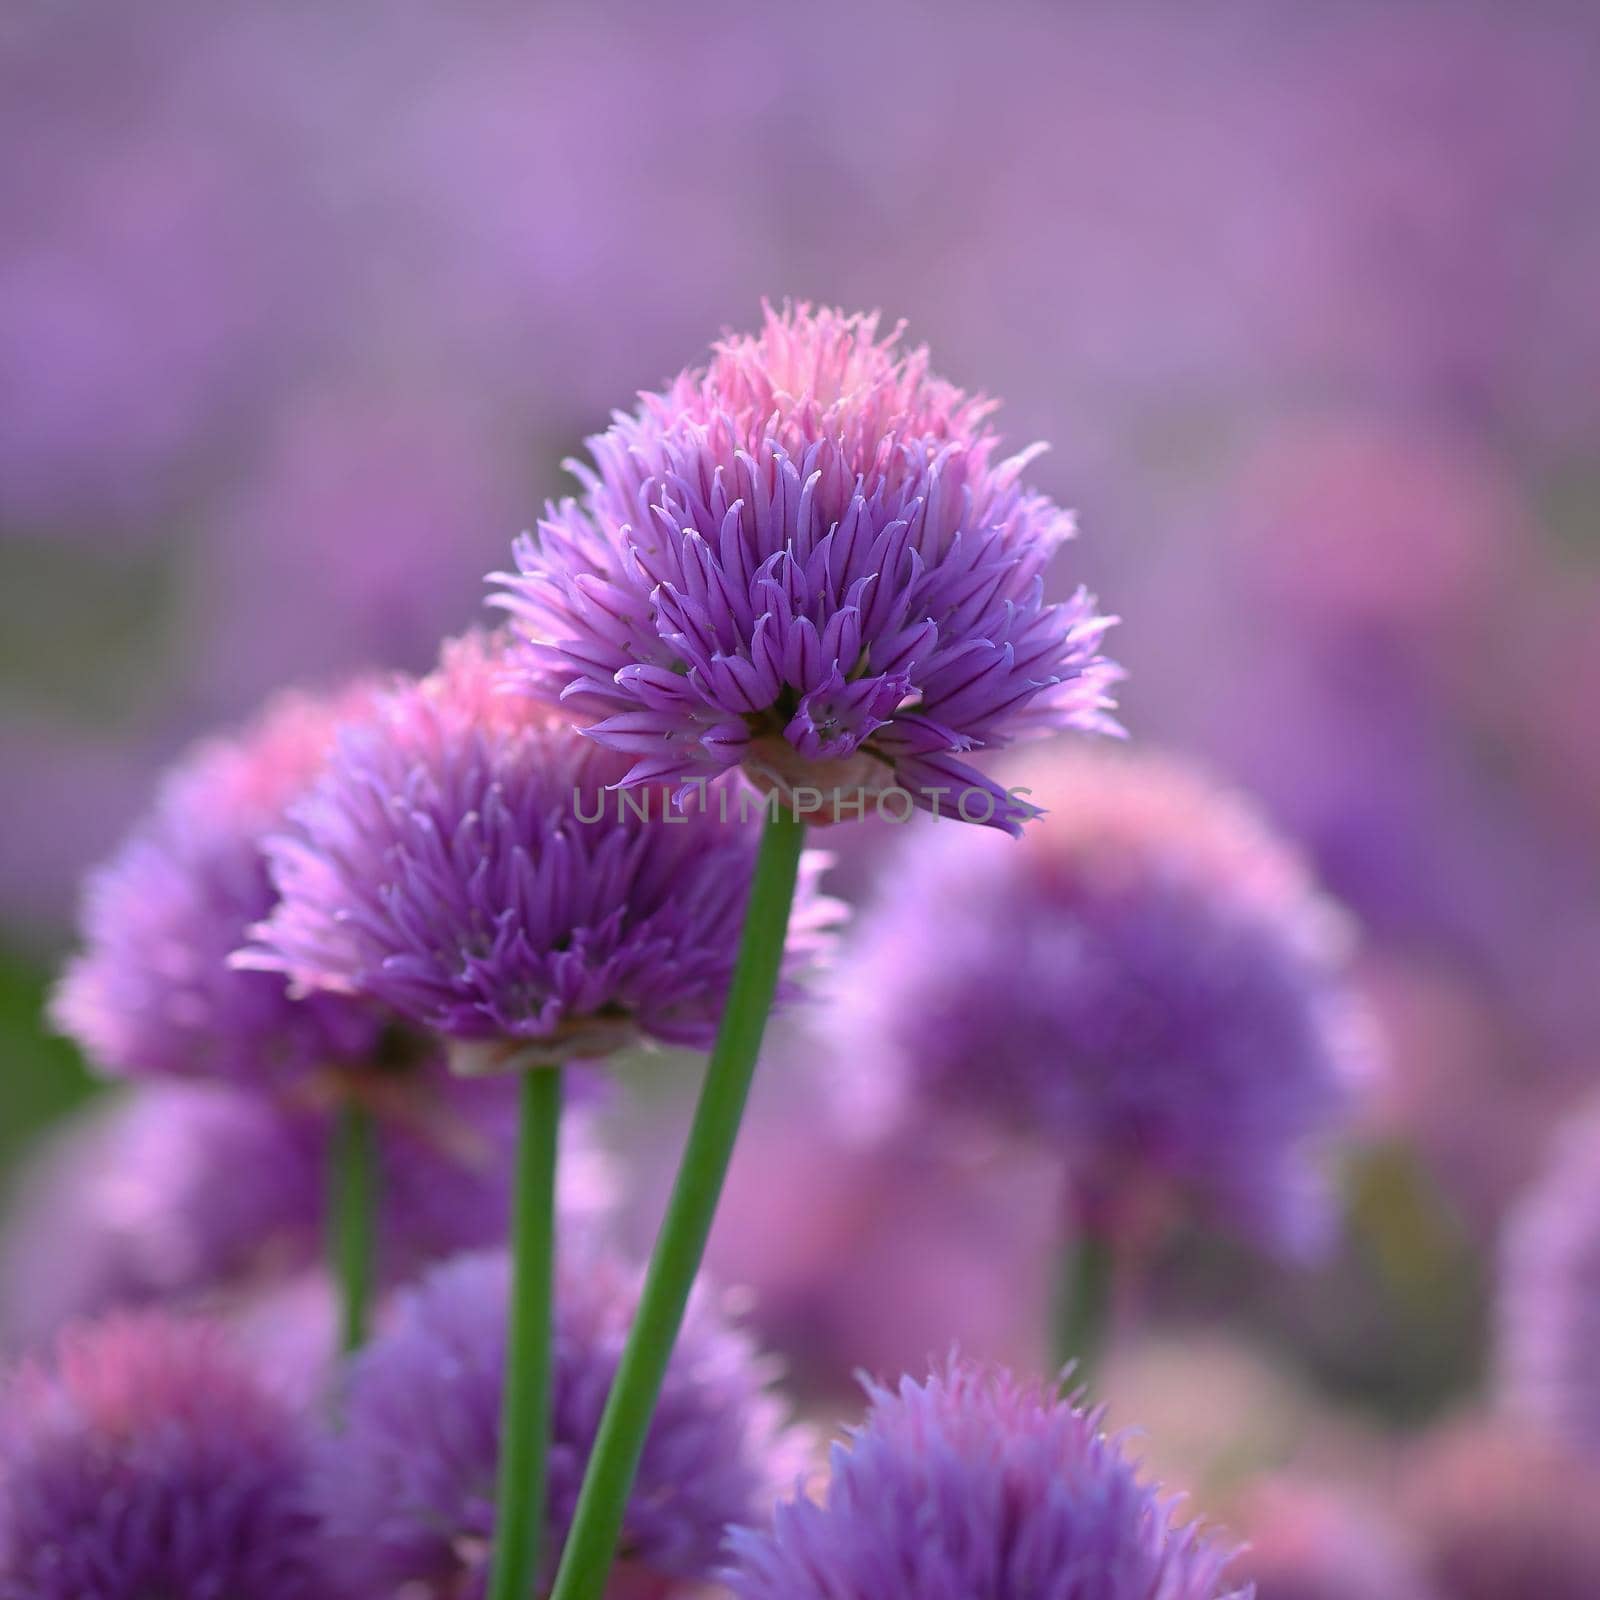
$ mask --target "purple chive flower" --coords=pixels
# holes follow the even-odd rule
[[[280,974],[236,971],[227,961],[251,925],[269,913],[275,899],[262,846],[264,835],[281,825],[285,808],[313,778],[327,754],[337,723],[366,706],[372,690],[359,686],[324,700],[293,694],[279,698],[237,738],[212,740],[197,747],[168,777],[152,810],[114,857],[88,880],[83,917],[85,948],[68,966],[53,1002],[54,1021],[83,1047],[94,1065],[117,1076],[212,1077],[255,1086],[276,1085],[319,1069],[369,1061],[380,1041],[381,1022],[369,1008],[338,997],[291,998]]]
[[[627,762],[585,738],[556,712],[503,690],[505,668],[498,638],[470,635],[447,646],[438,672],[386,696],[369,722],[346,731],[322,781],[292,812],[294,830],[270,845],[281,904],[256,931],[258,946],[240,959],[288,974],[297,989],[365,996],[452,1040],[475,1068],[527,1050],[552,1059],[606,1054],[642,1036],[697,1046],[710,1040],[731,971],[756,847],[755,815],[722,789],[691,815],[672,812],[662,792],[624,798],[610,791]],[[803,887],[791,928],[791,952],[797,960],[813,952],[835,908]],[[822,863],[813,856],[804,875],[812,882]]]
[[[1102,1413],[1079,1410],[1044,1383],[1019,1381],[1004,1370],[953,1362],[920,1385],[905,1377],[894,1392],[869,1383],[870,1414],[831,1455],[831,1479],[821,1504],[800,1497],[778,1508],[771,1533],[738,1529],[729,1540],[736,1567],[727,1577],[738,1600],[994,1600],[1013,1595],[1041,1600],[1217,1600],[1248,1600],[1222,1577],[1233,1551],[1173,1522],[1174,1501],[1140,1479],[1116,1442],[1102,1433]]]
[[[229,1305],[321,1260],[330,1120],[325,1114],[215,1084],[147,1085],[75,1119],[34,1161],[10,1207],[0,1245],[0,1343],[33,1347],[74,1317],[156,1301]],[[377,1237],[382,1274],[395,1282],[450,1254],[498,1243],[505,1237],[517,1123],[514,1091],[501,1079],[470,1081],[432,1070],[407,1080],[406,1094],[381,1109],[377,1122],[380,1181]],[[611,1177],[586,1116],[564,1118],[560,1198],[564,1225],[593,1225],[610,1205]]]
[[[935,822],[915,844],[917,869],[886,875],[892,889],[865,921],[840,991],[839,1033],[876,1071],[849,1080],[869,1120],[922,1107],[1052,1141],[1066,1156],[1076,1225],[1116,1233],[1145,1227],[1174,1201],[1199,1208],[1273,1247],[1292,1250],[1318,1243],[1332,1210],[1312,1148],[1345,1111],[1363,1040],[1341,980],[1345,929],[1292,854],[1246,806],[1169,761],[1080,751],[1059,753],[1037,768],[1032,796],[1048,809],[1014,847]]]
[[[444,1265],[402,1298],[390,1323],[350,1369],[340,1430],[326,1445],[320,1490],[334,1569],[359,1593],[411,1593],[471,1600],[482,1594],[492,1542],[509,1266],[500,1255],[477,1255]],[[804,1465],[805,1436],[784,1424],[781,1404],[766,1391],[771,1372],[744,1335],[727,1322],[702,1288],[675,1349],[625,1518],[619,1583],[642,1593],[707,1576],[715,1568],[726,1527],[764,1521],[777,1495]],[[568,1251],[559,1270],[555,1317],[555,1363],[547,1561],[553,1567],[573,1515],[582,1475],[632,1316],[637,1290],[634,1274],[601,1257],[573,1261]]]
[[[1069,515],[1020,483],[1034,450],[1000,460],[988,404],[931,375],[926,350],[898,351],[899,330],[880,340],[877,319],[801,306],[768,312],[759,334],[721,340],[706,368],[690,370],[589,442],[595,466],[573,464],[584,493],[547,509],[537,537],[523,537],[499,599],[532,637],[524,660],[537,684],[595,720],[585,732],[633,758],[623,783],[688,783],[740,765],[767,789],[874,793],[898,785],[925,807],[962,791],[982,791],[968,818],[1014,830],[1027,812],[960,758],[1026,734],[1068,727],[1108,729],[1108,690],[1119,674],[1098,652],[1109,623],[1082,589],[1064,605],[1044,602],[1043,569],[1073,528]]]
[[[1509,1412],[1600,1465],[1600,1103],[1563,1131],[1550,1166],[1512,1213],[1505,1230],[1498,1301],[1500,1388]]]
[[[322,1600],[329,1596],[308,1489],[310,1440],[297,1414],[258,1378],[215,1328],[146,1314],[73,1329],[61,1338],[52,1367],[25,1364],[6,1381],[0,1413],[0,1600],[199,1600]]]

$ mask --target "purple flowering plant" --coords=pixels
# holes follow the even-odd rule
[[[501,637],[474,632],[445,645],[437,671],[376,696],[371,715],[344,728],[317,781],[289,808],[286,826],[264,846],[279,897],[235,965],[286,976],[292,993],[372,1001],[451,1046],[458,1070],[480,1073],[508,1060],[554,1062],[607,1055],[643,1039],[703,1047],[713,1036],[737,947],[739,901],[755,854],[754,816],[721,816],[713,805],[668,819],[664,807],[608,808],[605,791],[625,775],[627,761],[586,739],[560,710],[517,692]],[[805,864],[786,957],[792,969],[815,957],[838,906],[812,892],[824,862],[814,855]]]
[[[869,1415],[831,1455],[831,1478],[820,1504],[801,1496],[779,1507],[771,1531],[735,1530],[728,1581],[737,1600],[962,1600],[1014,1595],[1051,1600],[1249,1600],[1251,1592],[1224,1579],[1233,1550],[1174,1520],[1174,1501],[1140,1479],[1119,1441],[1105,1435],[1103,1414],[1084,1410],[1048,1385],[953,1360],[920,1384],[907,1377],[893,1390],[869,1383]]]
[[[343,997],[293,998],[280,976],[236,970],[228,959],[276,901],[264,843],[320,769],[340,724],[364,710],[376,688],[363,682],[331,696],[283,694],[237,735],[206,740],[186,755],[166,778],[150,811],[110,860],[90,874],[83,899],[83,950],[69,962],[54,998],[53,1016],[99,1070],[122,1077],[215,1079],[274,1089],[313,1074],[370,1061],[379,1046],[384,1018],[369,1005]]]
[[[501,636],[476,632],[446,645],[437,671],[376,698],[371,717],[344,730],[319,777],[267,847],[279,899],[236,964],[283,975],[297,994],[349,996],[382,1006],[445,1043],[458,1072],[517,1071],[521,1104],[513,1230],[517,1292],[508,1298],[514,1377],[506,1386],[501,1516],[514,1530],[495,1547],[494,1597],[511,1600],[538,1570],[552,1377],[557,1143],[565,1062],[607,1057],[640,1040],[709,1044],[735,975],[742,903],[757,862],[758,828],[702,807],[681,815],[592,805],[627,773],[626,761],[584,737],[560,708],[516,691]],[[800,860],[797,828],[760,1019],[777,995],[780,967],[813,954],[833,906],[812,893],[819,860]]]
[[[6,1600],[147,1600],[151,1596],[228,1596],[230,1600],[338,1600],[323,1571],[320,1525],[309,1491],[313,1439],[308,1419],[275,1392],[214,1326],[148,1313],[66,1331],[48,1363],[25,1363],[5,1381],[0,1409],[0,1595]]]
[[[877,318],[800,305],[768,310],[757,335],[724,337],[705,367],[688,370],[588,442],[593,464],[572,463],[583,493],[549,507],[537,533],[517,543],[517,573],[501,575],[499,599],[525,634],[528,677],[587,718],[590,737],[631,757],[624,783],[679,782],[741,766],[761,786],[860,797],[898,786],[925,808],[960,792],[980,791],[988,802],[972,818],[1014,831],[1029,811],[964,759],[1031,734],[1072,727],[1105,731],[1116,669],[1099,651],[1108,620],[1082,588],[1066,603],[1045,602],[1044,568],[1073,531],[1071,517],[1021,481],[1036,449],[1005,457],[989,422],[993,407],[932,374],[926,349],[900,350],[900,329],[881,338]]]
[[[834,817],[894,788],[930,812],[955,793],[960,817],[1015,833],[1033,809],[964,759],[1030,735],[1067,728],[1106,731],[1116,669],[1099,651],[1108,622],[1082,588],[1064,605],[1045,602],[1044,568],[1072,531],[1068,516],[1021,482],[1030,454],[1000,458],[987,403],[932,375],[926,351],[899,352],[899,331],[880,339],[877,319],[799,305],[767,310],[759,334],[720,340],[706,366],[689,370],[589,443],[594,465],[575,465],[583,494],[550,508],[537,534],[516,546],[518,573],[497,575],[498,599],[523,637],[522,675],[527,687],[583,715],[586,737],[629,758],[620,786],[675,784],[680,803],[732,768],[781,800],[765,826],[727,1004],[631,1338],[613,1388],[553,1591],[557,1600],[600,1600],[649,1419],[719,1198],[776,985],[806,819],[830,801]]]
[[[1590,535],[1600,501],[1600,6],[1575,4],[930,6],[470,7],[360,7],[22,2],[0,13],[0,286],[0,723],[10,808],[0,847],[0,1600],[1236,1600],[1596,1600],[1600,1585],[1600,852],[1600,571]],[[39,960],[51,960],[85,841],[102,850],[48,1016],[72,1043],[34,1039]],[[140,788],[206,722],[156,794]]]
[[[905,838],[885,890],[864,917],[835,983],[839,1056],[851,1040],[865,1060],[838,1077],[856,1123],[873,1126],[979,1123],[1056,1149],[1065,1160],[1073,1225],[1131,1243],[1166,1212],[1206,1218],[1285,1255],[1311,1255],[1328,1243],[1334,1218],[1327,1150],[1373,1068],[1373,1038],[1350,985],[1353,936],[1344,913],[1318,890],[1304,862],[1247,802],[1176,759],[1144,753],[1062,748],[1042,752],[1029,775],[1046,811],[1014,849],[958,829]]]
[[[401,1296],[389,1324],[353,1363],[341,1416],[320,1445],[318,1476],[331,1564],[355,1593],[405,1591],[408,1583],[464,1597],[483,1594],[495,1536],[493,1488],[500,1447],[510,1264],[502,1253],[466,1255],[437,1269]],[[702,1285],[673,1356],[625,1518],[626,1563],[634,1583],[705,1580],[717,1569],[726,1527],[761,1525],[804,1465],[808,1442],[768,1387],[776,1372]],[[546,1567],[558,1556],[638,1292],[637,1274],[612,1255],[566,1237],[556,1292]]]
[[[1016,836],[1037,810],[973,763],[986,752],[1062,730],[1114,733],[1105,617],[1085,590],[1048,602],[1045,569],[1073,533],[1070,516],[1023,481],[1035,451],[1004,455],[986,402],[946,382],[874,318],[799,305],[773,310],[592,440],[578,496],[553,507],[494,584],[510,625],[448,641],[433,672],[276,704],[240,736],[205,747],[174,774],[148,821],[90,887],[85,944],[58,992],[55,1014],[105,1071],[150,1082],[42,1175],[37,1206],[71,1194],[65,1224],[86,1258],[61,1315],[139,1300],[244,1304],[237,1349],[195,1325],[114,1317],[66,1339],[56,1376],[24,1368],[0,1450],[0,1596],[249,1595],[378,1592],[504,1600],[674,1596],[719,1577],[747,1600],[906,1593],[959,1600],[1007,1593],[1224,1600],[1227,1551],[1175,1519],[1101,1425],[1051,1385],[953,1361],[922,1385],[870,1389],[871,1417],[833,1460],[824,1502],[772,1506],[806,1477],[806,1441],[768,1390],[773,1374],[698,1277],[769,1012],[826,950],[840,908],[820,894],[805,827],[887,799]],[[702,1089],[648,1270],[638,1273],[601,1247],[586,1198],[557,1207],[562,1120],[571,1066],[653,1043],[711,1048]],[[347,1358],[326,1383],[278,1387],[254,1364],[282,1306],[249,1302],[266,1234],[299,1271],[320,1211],[343,1299]],[[490,1245],[509,1231],[510,1251],[462,1255],[380,1304],[368,1339],[368,1298],[444,1253]],[[122,1225],[129,1195],[164,1231],[155,1257],[130,1249]],[[109,1160],[128,1180],[108,1193],[73,1176]],[[377,1171],[391,1231],[375,1228]]]

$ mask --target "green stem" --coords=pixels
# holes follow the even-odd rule
[[[634,1321],[600,1426],[550,1600],[601,1600],[622,1527],[624,1513],[653,1411],[703,1254],[728,1167],[780,971],[805,829],[789,809],[779,804],[765,824],[739,950],[726,1005],[675,1184],[657,1240]]]
[[[551,1409],[557,1151],[562,1090],[560,1067],[525,1067],[520,1078],[520,1120],[513,1225],[513,1262],[509,1304],[492,1577],[488,1600],[527,1600],[537,1573],[544,1526]]]
[[[1107,1342],[1112,1315],[1117,1271],[1116,1250],[1110,1239],[1098,1231],[1079,1235],[1064,1260],[1055,1308],[1055,1359],[1059,1368],[1073,1365],[1068,1387],[1082,1386],[1093,1378]]]
[[[331,1153],[330,1196],[330,1249],[333,1271],[340,1290],[342,1346],[347,1354],[358,1349],[367,1337],[372,1284],[377,1184],[370,1113],[352,1099],[340,1105]]]

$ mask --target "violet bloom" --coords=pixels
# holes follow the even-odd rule
[[[1123,1237],[1150,1227],[1174,1203],[1197,1208],[1276,1249],[1308,1249],[1325,1234],[1332,1207],[1314,1150],[1345,1111],[1364,1038],[1341,980],[1346,930],[1292,854],[1250,809],[1172,762],[1077,751],[1058,753],[1037,768],[1031,795],[1048,809],[1014,848],[938,823],[914,842],[916,869],[886,874],[892,889],[866,919],[843,980],[837,1026],[853,1058],[876,1067],[847,1081],[864,1117],[898,1117],[920,1107],[1050,1142],[1067,1157],[1075,1225]]]
[[[722,790],[691,814],[672,813],[663,791],[624,798],[610,791],[627,764],[548,708],[507,692],[498,638],[471,635],[447,645],[438,671],[383,698],[370,721],[346,730],[323,778],[292,814],[295,829],[270,846],[281,902],[242,961],[288,974],[297,990],[367,997],[450,1039],[463,1070],[482,1070],[516,1057],[547,1061],[605,1055],[642,1037],[694,1045],[710,1042],[732,968],[757,844],[755,815]],[[834,906],[805,892],[790,924],[792,957],[810,955]],[[803,876],[813,881],[821,862],[813,857]]]
[[[872,1406],[864,1423],[831,1452],[831,1479],[821,1504],[800,1497],[778,1508],[771,1533],[736,1530],[729,1543],[737,1566],[727,1577],[738,1600],[1000,1600],[1008,1595],[1044,1600],[1222,1600],[1248,1600],[1222,1576],[1233,1552],[1173,1522],[1174,1501],[1140,1479],[1115,1440],[1103,1435],[1101,1413],[1080,1411],[1043,1382],[1021,1382],[1003,1370],[952,1363],[920,1385],[904,1377],[895,1391],[868,1385]]]
[[[352,1365],[340,1428],[326,1443],[320,1485],[333,1567],[356,1593],[405,1593],[426,1600],[473,1600],[483,1592],[492,1544],[509,1271],[503,1256],[479,1254],[444,1265],[401,1300],[391,1322]],[[776,1496],[803,1466],[805,1436],[785,1426],[780,1403],[765,1388],[772,1374],[743,1334],[728,1324],[702,1289],[673,1353],[625,1516],[621,1564],[611,1593],[656,1594],[711,1574],[727,1527],[764,1521]],[[634,1274],[605,1259],[572,1260],[563,1254],[556,1292],[549,1530],[542,1544],[552,1571],[570,1525],[583,1473],[631,1320],[637,1292]]]
[[[332,1121],[327,1114],[212,1084],[153,1084],[79,1115],[36,1156],[9,1208],[0,1242],[0,1343],[32,1348],[72,1318],[154,1301],[230,1306],[320,1261],[325,1247],[325,1186]],[[433,1070],[407,1083],[404,1099],[377,1117],[378,1210],[375,1222],[380,1271],[393,1283],[456,1251],[496,1244],[505,1237],[517,1123],[514,1086],[500,1079],[469,1081]],[[564,1118],[559,1197],[564,1226],[595,1226],[611,1204],[612,1174],[581,1108]]]
[[[51,1368],[26,1364],[6,1381],[0,1413],[0,1600],[148,1600],[155,1596],[241,1600],[325,1600],[329,1595],[307,1486],[311,1444],[299,1418],[210,1327],[147,1314],[74,1329],[63,1337]]]
[[[1562,1133],[1551,1165],[1513,1212],[1505,1230],[1498,1306],[1500,1385],[1508,1411],[1600,1465],[1600,1107],[1598,1103]]]
[[[690,370],[589,442],[595,466],[573,465],[584,494],[548,508],[537,538],[522,538],[501,600],[531,635],[526,661],[536,683],[596,720],[585,732],[633,758],[624,783],[692,782],[741,765],[765,788],[832,792],[841,802],[900,786],[925,807],[966,795],[965,818],[1014,830],[1028,812],[959,757],[1032,733],[1067,727],[1104,728],[1115,670],[1098,652],[1108,622],[1082,589],[1067,604],[1045,604],[1042,572],[1073,528],[1068,514],[1020,484],[1033,450],[1000,460],[988,404],[931,375],[926,351],[898,352],[899,330],[880,340],[877,319],[802,306],[768,312],[758,335],[722,339],[705,368]]]
[[[251,925],[267,914],[276,899],[262,847],[264,834],[282,825],[285,808],[315,776],[327,753],[337,724],[366,705],[371,690],[359,686],[327,699],[285,694],[237,737],[211,740],[196,747],[167,778],[152,810],[114,857],[90,876],[84,900],[84,950],[70,963],[53,1000],[53,1019],[84,1048],[93,1065],[116,1076],[216,1077],[244,1085],[277,1087],[318,1070],[370,1062],[380,1043],[382,1023],[369,1007],[338,997],[291,998],[281,974],[236,971],[227,961]]]

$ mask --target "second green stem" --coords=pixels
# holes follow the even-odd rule
[[[329,1195],[330,1264],[340,1293],[341,1346],[348,1355],[361,1347],[367,1335],[374,1265],[377,1179],[371,1114],[352,1098],[339,1106],[330,1154]]]
[[[527,1600],[541,1560],[540,1542],[544,1527],[551,1414],[557,1156],[563,1075],[558,1067],[524,1068],[520,1088],[520,1121],[514,1206],[512,1259],[492,1574],[488,1600]]]
[[[1114,1310],[1116,1279],[1116,1252],[1113,1243],[1101,1233],[1081,1233],[1069,1247],[1062,1267],[1055,1305],[1055,1358],[1058,1368],[1073,1367],[1068,1387],[1075,1388],[1092,1380],[1104,1351]]]

